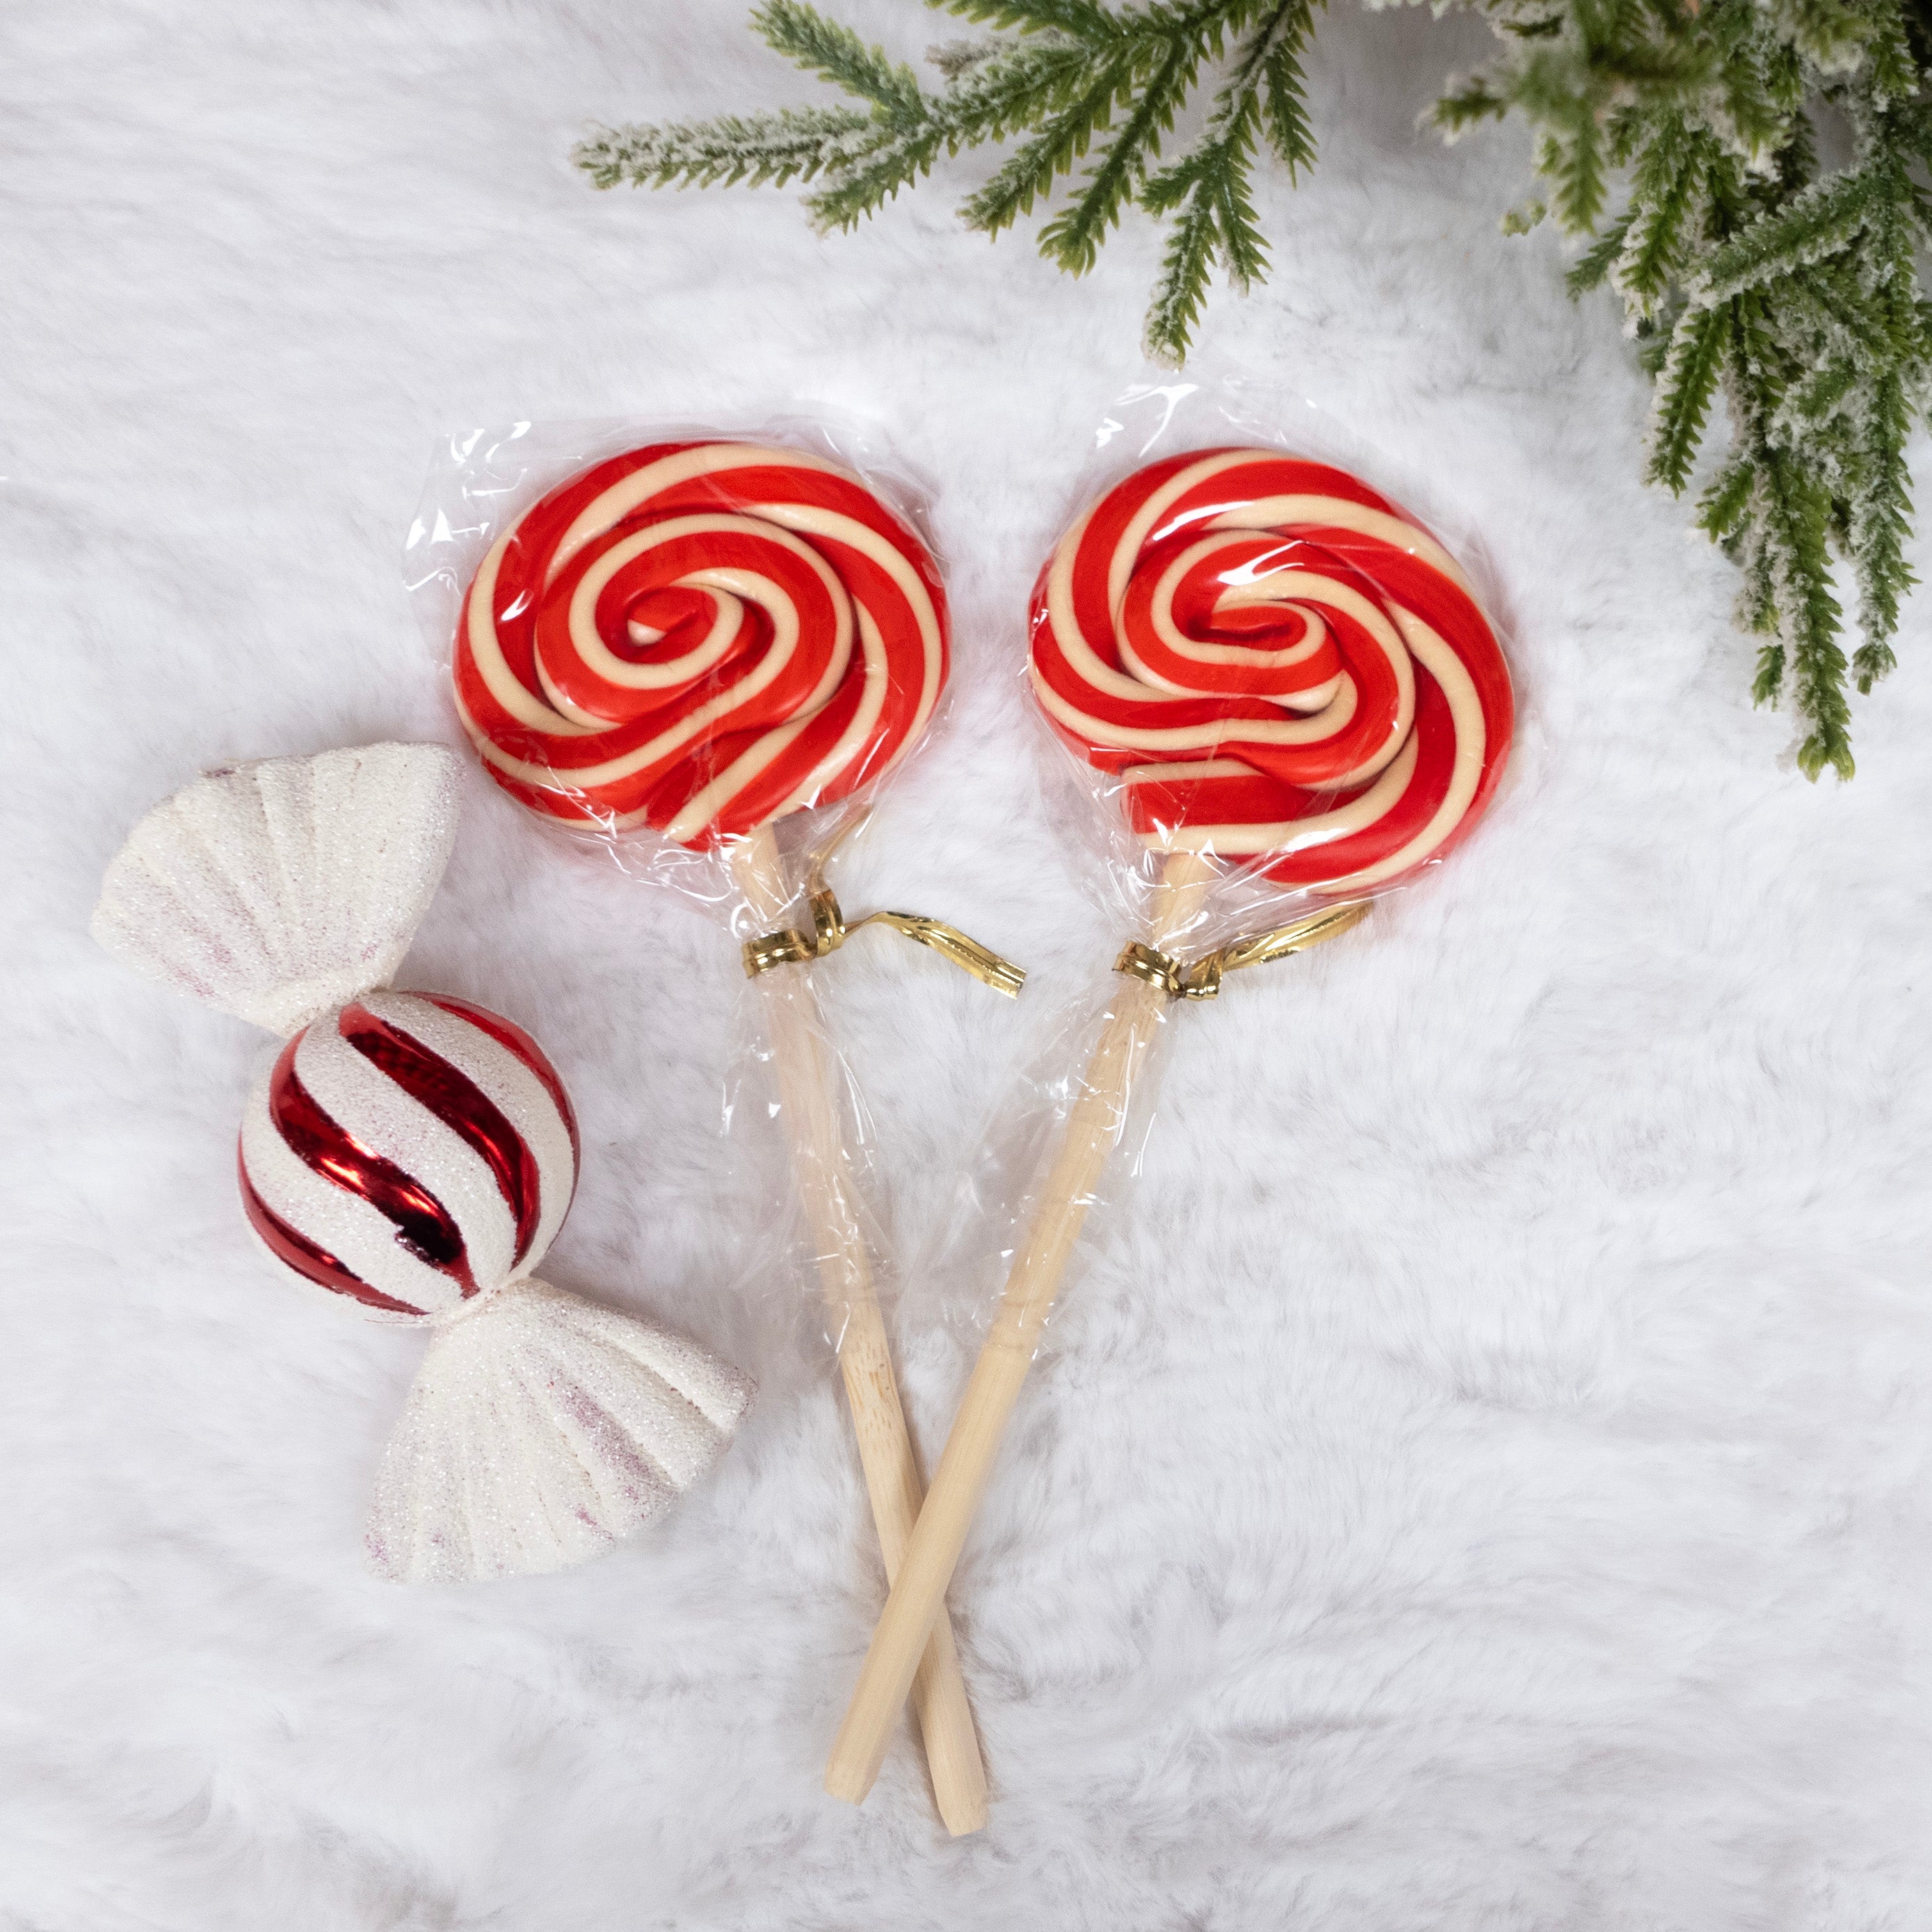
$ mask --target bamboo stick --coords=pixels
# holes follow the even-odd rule
[[[1167,994],[1144,980],[1123,976],[1011,1271],[992,1327],[962,1401],[938,1469],[890,1593],[828,1763],[825,1787],[830,1794],[856,1804],[870,1792],[928,1637],[942,1613],[945,1594],[1072,1250],[1108,1159],[1123,1132],[1128,1107],[1160,1022]],[[1163,946],[1191,922],[1212,873],[1210,862],[1198,854],[1172,854],[1164,864],[1153,919],[1155,944]]]
[[[812,1228],[825,1305],[839,1336],[838,1358],[889,1585],[898,1577],[920,1508],[923,1487],[895,1378],[886,1330],[856,1209],[856,1193],[814,991],[804,970],[788,966],[761,976],[782,1114],[788,1126],[795,1180]],[[942,1592],[907,1675],[938,1810],[949,1832],[956,1837],[982,1829],[986,1820],[986,1778],[944,1604]],[[757,917],[776,922],[790,902],[776,836],[769,825],[751,836],[734,856],[734,873]]]

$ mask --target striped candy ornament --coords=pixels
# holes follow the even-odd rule
[[[1498,783],[1513,730],[1513,696],[1502,652],[1462,571],[1435,538],[1396,506],[1344,470],[1265,449],[1193,451],[1147,466],[1108,492],[1068,531],[1043,571],[1033,595],[1030,674],[1035,694],[1055,730],[1094,766],[1123,776],[1130,824],[1149,845],[1246,861],[1291,886],[1339,896],[1391,883],[1448,850],[1480,815]]]
[[[391,1318],[426,1321],[536,1268],[554,1238],[574,1193],[579,1154],[575,1120],[556,1072],[526,1033],[487,1010],[445,995],[374,991],[308,1024],[287,1042],[250,1100],[239,1142],[240,1180],[248,1220],[272,1257],[297,1275]]]
[[[381,746],[226,767],[206,775],[144,817],[109,867],[91,928],[100,943],[136,972],[289,1037],[249,1100],[238,1145],[239,1184],[249,1225],[279,1268],[382,1318],[426,1324],[430,1344],[380,1464],[364,1541],[374,1567],[398,1580],[453,1580],[548,1571],[593,1556],[664,1508],[716,1461],[751,1399],[749,1381],[687,1340],[562,1292],[533,1276],[571,1205],[580,1153],[572,1108],[551,1063],[522,1030],[485,1009],[449,996],[387,990],[448,861],[454,832],[458,760],[440,746]]]
[[[498,784],[539,814],[614,829],[646,826],[694,850],[742,836],[792,811],[840,801],[892,768],[916,744],[930,718],[949,668],[946,606],[935,562],[920,538],[852,472],[808,453],[728,440],[650,445],[598,464],[563,482],[521,515],[486,556],[465,596],[454,644],[453,680],[462,724]]]

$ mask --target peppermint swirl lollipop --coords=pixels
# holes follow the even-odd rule
[[[1432,538],[1385,499],[1342,470],[1263,449],[1195,452],[1145,466],[1103,496],[1061,540],[1033,597],[1030,674],[1036,695],[1058,732],[1096,767],[1124,775],[1130,824],[1164,856],[1149,903],[1151,945],[1130,944],[1099,1036],[1036,1189],[997,1311],[827,1765],[827,1790],[858,1802],[875,1779],[925,1634],[950,1579],[1018,1396],[1171,997],[1212,997],[1223,968],[1299,950],[1354,924],[1360,906],[1332,906],[1184,967],[1170,950],[1189,928],[1223,859],[1247,862],[1292,888],[1327,896],[1358,895],[1400,879],[1442,854],[1468,830],[1494,790],[1509,744],[1513,714],[1510,682],[1498,644],[1460,568]]]
[[[1514,722],[1510,681],[1497,641],[1460,568],[1435,538],[1394,505],[1346,471],[1265,449],[1193,452],[1145,466],[1105,494],[1065,536],[1041,575],[1033,601],[1031,679],[1038,699],[1057,730],[1095,766],[1124,775],[1130,823],[1151,845],[1250,861],[1282,883],[1328,894],[1351,894],[1400,878],[1449,849],[1484,809],[1502,773]]]
[[[914,746],[929,720],[948,669],[944,596],[933,559],[917,536],[852,472],[803,452],[729,441],[653,444],[594,465],[555,488],[522,515],[490,550],[468,589],[455,641],[454,687],[463,724],[496,781],[538,813],[616,828],[646,826],[699,850],[747,833],[795,809],[839,801],[889,770]]]
[[[934,560],[916,533],[850,471],[806,453],[723,440],[644,446],[592,466],[556,488],[523,514],[486,556],[466,593],[455,640],[454,681],[461,721],[495,781],[537,813],[616,831],[645,826],[698,851],[728,845],[730,869],[760,926],[781,928],[795,897],[775,827],[788,814],[842,801],[890,771],[916,744],[931,718],[949,669],[946,604]],[[923,1486],[896,1388],[886,1331],[851,1204],[856,1190],[809,980],[766,986],[765,1011],[797,1184],[808,1216],[888,1575],[910,1533]],[[955,1833],[978,1829],[986,1816],[984,1772],[949,1627],[942,1617],[926,1648],[915,1702],[941,1815]]]

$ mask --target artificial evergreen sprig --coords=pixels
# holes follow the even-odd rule
[[[1739,622],[1762,638],[1754,692],[1764,703],[1788,694],[1805,728],[1798,760],[1808,776],[1852,773],[1848,685],[1864,692],[1892,666],[1912,514],[1905,448],[1932,391],[1932,308],[1924,298],[1916,252],[1931,240],[1932,0],[1471,0],[1496,27],[1504,52],[1438,102],[1434,118],[1447,134],[1516,112],[1535,125],[1544,196],[1504,218],[1517,232],[1549,217],[1587,242],[1568,279],[1573,295],[1607,286],[1620,298],[1655,388],[1646,475],[1678,494],[1695,482],[1715,404],[1724,400],[1730,446],[1698,498],[1697,521],[1742,568]],[[1060,194],[1038,237],[1048,259],[1080,274],[1131,206],[1172,222],[1144,332],[1150,354],[1175,362],[1186,353],[1217,263],[1238,289],[1262,280],[1268,258],[1252,199],[1252,169],[1265,148],[1294,175],[1315,159],[1301,66],[1316,0],[927,0],[992,32],[935,50],[936,87],[800,0],[766,0],[753,22],[772,46],[834,84],[854,103],[600,132],[575,157],[598,185],[811,182],[806,206],[821,228],[848,228],[962,148],[1006,144],[1002,164],[962,209],[968,225],[995,236]],[[1849,560],[1862,639],[1847,662],[1834,559]],[[1211,74],[1216,88],[1198,133],[1170,158],[1162,145]],[[1850,149],[1844,166],[1821,167],[1813,129],[1818,116],[1842,124]]]
[[[1690,484],[1714,402],[1723,397],[1730,428],[1728,457],[1700,498],[1698,521],[1743,568],[1739,621],[1762,638],[1753,691],[1760,703],[1788,692],[1805,729],[1797,758],[1805,774],[1852,776],[1848,684],[1864,693],[1891,668],[1900,600],[1913,580],[1903,553],[1912,515],[1905,447],[1932,378],[1932,312],[1921,297],[1915,250],[1932,238],[1932,205],[1919,181],[1932,154],[1921,18],[1887,0],[1491,0],[1487,9],[1510,51],[1438,104],[1437,121],[1452,134],[1484,117],[1520,110],[1541,130],[1537,157],[1552,213],[1568,230],[1594,237],[1570,277],[1574,292],[1608,284],[1620,297],[1655,380],[1647,476],[1679,494]],[[1851,564],[1863,640],[1847,663],[1832,572],[1834,552]],[[1821,172],[1810,118],[1821,110],[1840,118],[1852,148],[1846,166]],[[1622,207],[1608,218],[1611,170],[1624,181]]]
[[[806,206],[822,230],[848,229],[960,149],[1017,140],[1011,154],[961,210],[968,226],[996,236],[1068,183],[1072,194],[1040,230],[1040,252],[1071,274],[1084,273],[1130,206],[1180,215],[1148,316],[1148,347],[1160,359],[1180,360],[1218,261],[1238,286],[1260,278],[1268,260],[1252,202],[1250,170],[1262,140],[1293,172],[1315,157],[1300,62],[1316,0],[1154,0],[1110,10],[1090,0],[931,0],[934,5],[1004,35],[941,50],[944,86],[923,88],[913,72],[800,0],[766,0],[752,20],[769,45],[862,104],[601,131],[580,144],[574,158],[599,186],[818,182]],[[1161,145],[1204,76],[1231,52],[1230,71],[1201,135],[1164,168]]]

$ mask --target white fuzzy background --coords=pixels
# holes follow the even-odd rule
[[[901,1254],[916,1256],[952,1198],[986,1114],[1118,939],[1047,830],[1014,675],[1017,620],[1108,398],[1140,372],[1137,322],[1157,243],[1136,225],[1080,286],[950,210],[984,164],[964,162],[847,238],[821,242],[786,194],[596,196],[568,168],[586,122],[806,98],[812,88],[749,38],[742,0],[206,0],[14,6],[0,20],[0,624],[6,639],[4,1353],[0,1353],[0,1924],[34,1932],[225,1932],[225,1928],[1912,1928],[1932,1911],[1932,600],[1922,595],[1896,676],[1858,710],[1856,782],[1814,788],[1792,769],[1788,718],[1752,710],[1728,567],[1638,479],[1641,379],[1600,304],[1573,307],[1545,236],[1506,242],[1496,214],[1526,190],[1514,130],[1450,151],[1414,129],[1446,68],[1482,57],[1467,23],[1362,14],[1324,18],[1312,95],[1323,158],[1299,191],[1268,188],[1272,280],[1246,303],[1217,296],[1206,330],[1217,352],[1320,402],[1484,532],[1514,634],[1524,728],[1511,788],[1440,877],[1384,908],[1360,939],[1242,985],[1175,1029],[1146,1171],[1090,1257],[1029,1390],[952,1599],[996,1786],[991,1828],[948,1842],[903,1738],[862,1811],[819,1795],[819,1769],[881,1597],[835,1378],[756,1264],[763,1207],[715,1134],[738,970],[719,934],[670,897],[559,854],[481,780],[405,982],[487,1000],[532,1027],[566,1071],[586,1129],[586,1169],[554,1278],[689,1327],[760,1373],[761,1403],[717,1477],[670,1521],[592,1568],[468,1592],[378,1586],[362,1571],[357,1532],[374,1460],[420,1346],[290,1290],[256,1258],[233,1198],[238,1108],[262,1049],[245,1030],[124,976],[84,932],[96,880],[126,827],[205,762],[385,736],[450,735],[399,580],[398,552],[434,438],[454,425],[650,411],[731,424],[813,404],[870,415],[933,488],[962,647],[956,704],[845,884],[848,902],[939,910],[1035,969],[1018,1010],[884,940],[826,975],[881,1130],[882,1204]],[[957,1332],[907,1309],[907,1381],[916,1427],[935,1450],[968,1358]],[[842,2],[914,58],[952,29],[901,0]]]

